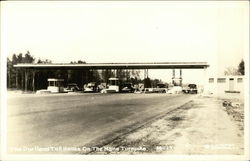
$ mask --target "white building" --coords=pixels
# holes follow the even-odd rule
[[[63,84],[64,79],[59,79],[49,78],[48,81],[48,85],[47,90],[52,92],[53,93],[59,93],[64,91]]]
[[[209,77],[206,83],[206,88],[204,89],[210,93],[217,95],[229,93],[233,93],[242,95],[243,97],[244,91],[244,76],[223,76],[219,77]]]

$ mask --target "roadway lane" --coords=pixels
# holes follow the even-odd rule
[[[78,94],[72,95],[66,94],[44,95],[28,95],[13,96],[9,95],[8,98],[8,113],[7,122],[8,120],[7,139],[9,148],[26,146],[31,147],[39,146],[40,147],[46,147],[51,146],[56,147],[60,146],[75,147],[79,147],[89,145],[96,145],[99,141],[117,134],[122,134],[122,129],[128,129],[134,125],[143,123],[159,115],[167,112],[190,100],[193,96],[187,95],[148,94]]]

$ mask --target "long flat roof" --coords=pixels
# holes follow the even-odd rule
[[[201,69],[209,67],[209,65],[205,62],[152,62],[150,63],[92,63],[80,64],[62,63],[42,64],[27,64],[29,63],[13,65],[15,66],[14,67],[22,68],[41,69]]]

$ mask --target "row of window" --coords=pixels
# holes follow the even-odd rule
[[[53,86],[58,87],[63,86],[63,82],[57,81],[49,81],[49,86]]]
[[[226,82],[226,78],[217,78],[217,83],[225,83]],[[236,78],[235,79],[237,79],[237,83],[242,83],[243,82],[243,78]],[[214,83],[215,79],[213,78],[209,78],[209,83]],[[229,78],[229,81],[234,81],[234,79],[235,78]]]

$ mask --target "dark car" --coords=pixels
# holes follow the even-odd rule
[[[154,92],[159,93],[166,93],[168,90],[168,84],[158,83],[156,88],[154,88]]]
[[[64,89],[64,91],[69,92],[81,91],[81,90],[77,85],[76,83],[70,83],[68,84],[66,89]]]
[[[124,93],[128,92],[126,93],[133,92],[134,92],[134,87],[133,89],[132,83],[124,83],[121,89],[121,92],[126,92]]]
[[[189,94],[197,94],[198,93],[197,86],[196,84],[189,84],[187,88],[183,89],[183,92]]]

